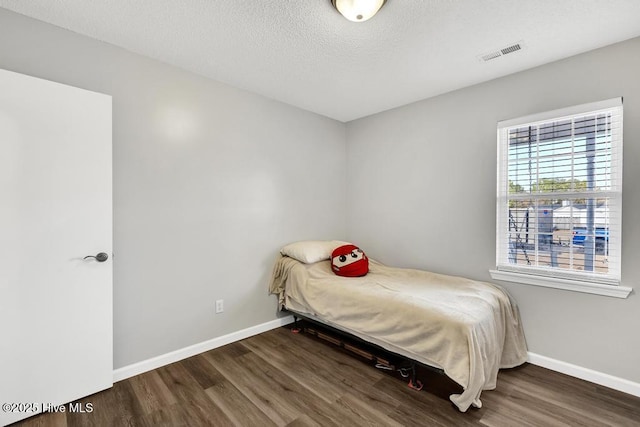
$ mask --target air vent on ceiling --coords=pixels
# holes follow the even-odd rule
[[[501,49],[501,53],[504,55],[520,50],[521,50],[521,45],[518,43],[511,46]]]
[[[499,57],[502,56],[500,51],[496,51],[481,56],[484,61],[488,61]]]
[[[522,41],[519,42],[506,47],[489,52],[478,56],[481,61],[485,62],[496,59],[503,56],[523,49],[524,47]]]

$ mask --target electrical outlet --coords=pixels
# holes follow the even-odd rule
[[[220,299],[221,300],[216,300],[216,302],[215,309],[216,313],[222,313],[224,310],[224,300]]]

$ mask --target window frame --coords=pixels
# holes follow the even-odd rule
[[[497,156],[496,239],[496,268],[489,271],[493,279],[532,285],[624,298],[630,294],[632,288],[621,286],[621,262],[622,172],[623,124],[622,97],[569,107],[497,122]],[[612,220],[618,226],[609,229],[610,252],[616,256],[616,261],[613,266],[614,270],[606,273],[585,273],[562,269],[554,270],[548,267],[514,265],[505,260],[506,249],[502,246],[506,243],[504,236],[508,221],[509,197],[508,191],[509,181],[509,129],[575,118],[612,110],[618,115],[619,126],[612,126],[612,151],[614,155],[612,160],[615,182],[611,189],[606,192],[608,197],[613,201],[614,210]],[[541,197],[540,193],[532,198]],[[559,197],[564,193],[557,193]]]

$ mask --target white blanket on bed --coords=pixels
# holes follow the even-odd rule
[[[308,314],[384,348],[428,365],[443,369],[445,374],[464,388],[464,393],[449,396],[461,412],[472,406],[481,407],[480,391],[495,388],[499,368],[510,368],[524,363],[528,355],[518,309],[505,290],[493,284],[418,270],[391,268],[370,260],[370,272],[362,278],[348,278],[336,276],[330,269],[330,260],[311,264],[304,264],[287,257],[281,257],[275,264],[269,290],[279,295],[280,303],[291,310]]]

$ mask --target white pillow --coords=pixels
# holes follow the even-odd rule
[[[338,247],[350,243],[334,240],[329,241],[300,241],[289,244],[283,247],[280,252],[281,254],[295,259],[303,263],[309,264],[330,259],[334,249]]]

